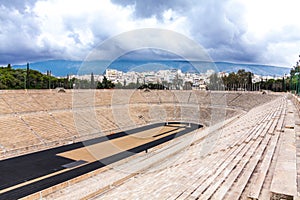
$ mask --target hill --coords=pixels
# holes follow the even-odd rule
[[[105,69],[108,68],[116,69],[124,72],[133,71],[141,72],[142,71],[155,71],[163,69],[180,69],[184,72],[198,72],[205,73],[209,69],[213,69],[216,71],[229,72],[236,72],[240,69],[245,69],[246,71],[250,71],[255,74],[266,76],[282,76],[290,73],[290,68],[280,67],[276,66],[253,64],[246,64],[223,62],[216,62],[212,63],[200,61],[195,61],[191,63],[186,61],[180,60],[159,60],[155,61],[139,60],[117,60],[112,63],[108,61],[92,61],[84,62],[80,61],[58,60],[50,60],[38,62],[30,63],[30,68],[41,72],[45,74],[47,70],[51,70],[52,74],[56,76],[63,77],[69,74],[81,74],[79,75],[92,73],[96,74],[100,74],[104,73]],[[26,64],[22,65],[14,65],[13,68],[26,68]]]

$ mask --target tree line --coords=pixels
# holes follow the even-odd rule
[[[26,69],[13,69],[9,63],[6,67],[0,67],[0,89],[46,89],[67,86],[65,78],[57,78],[48,74],[47,75],[43,74],[38,71],[30,69],[28,63]]]
[[[273,78],[269,79],[265,79],[261,78],[258,82],[253,82],[253,73],[248,71],[248,72],[243,69],[241,69],[236,72],[232,72],[227,75],[221,76],[215,73],[210,76],[209,79],[208,89],[211,90],[217,90],[240,91],[252,91],[269,90],[277,92],[280,92],[290,90],[290,85],[291,79],[288,77],[284,77],[277,79]]]
[[[292,92],[297,94],[300,95],[300,55],[299,54],[299,59],[297,62],[296,60],[296,65],[293,66],[290,72],[290,81],[289,85],[290,89]]]
[[[137,81],[137,83],[131,83],[122,85],[121,83],[114,84],[110,79],[109,81],[105,75],[102,81],[96,81],[93,73],[91,73],[90,80],[85,79],[83,80],[75,78],[70,78],[68,74],[66,78],[59,78],[51,75],[51,70],[44,74],[36,70],[30,69],[28,62],[26,69],[13,69],[9,63],[6,67],[0,67],[0,89],[53,89],[57,88],[74,89],[110,89],[114,88],[123,89],[156,89],[161,90],[166,89],[170,89],[171,85],[165,82],[161,83],[144,83],[142,84]],[[185,84],[184,89],[191,89],[191,84]]]
[[[36,70],[30,69],[28,62],[26,69],[13,69],[9,63],[6,67],[0,67],[0,89],[50,89],[61,88],[70,89],[77,88],[84,89],[97,88],[102,89],[107,88],[107,89],[116,87],[112,82],[105,77],[102,82],[95,81],[93,73],[91,75],[91,80],[82,80],[74,78],[70,78],[68,74],[66,78],[59,78],[51,75],[51,70],[44,74]]]
[[[67,74],[67,78],[59,78],[51,75],[51,71],[47,71],[47,75],[36,70],[30,69],[29,64],[27,64],[27,69],[13,69],[9,63],[6,67],[0,67],[0,89],[54,89],[58,87],[62,87],[66,89],[109,89],[113,88],[124,89],[163,89],[178,89],[181,84],[182,84],[182,89],[192,89],[192,83],[186,82],[186,83],[180,83],[180,79],[172,84],[164,82],[160,83],[147,83],[140,84],[139,82],[135,83],[123,84],[119,83],[115,84],[104,76],[103,81],[96,81],[92,72],[90,80],[82,80],[74,78],[70,78]],[[268,90],[276,91],[280,92],[293,90],[300,94],[300,67],[298,61],[291,71],[290,77],[284,77],[280,79],[262,79],[257,82],[253,83],[253,73],[245,71],[244,69],[239,70],[220,77],[218,74],[214,73],[209,78],[209,84],[207,85],[207,89],[212,90],[228,90],[234,91],[243,90],[247,91]]]

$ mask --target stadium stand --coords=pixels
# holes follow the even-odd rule
[[[12,114],[13,112],[13,111],[10,106],[9,106],[3,98],[0,98],[0,115],[8,114]]]
[[[0,144],[4,147],[7,152],[9,151],[23,148],[27,148],[29,146],[33,145],[40,144],[43,142],[42,138],[38,137],[34,131],[26,124],[20,116],[3,116],[1,117],[0,118]]]
[[[59,124],[54,119],[49,113],[43,112],[38,112],[38,113],[27,115],[22,115],[22,117],[27,125],[36,133],[47,142],[59,141],[65,138],[66,138],[70,137],[70,133]]]
[[[34,100],[28,93],[5,93],[7,94],[3,94],[2,97],[4,100],[15,113],[30,112],[38,111],[42,111],[44,108],[38,104],[38,103],[35,98]]]
[[[139,198],[162,199],[297,199],[299,195],[300,166],[299,151],[300,132],[298,115],[300,102],[296,97],[292,99],[294,103],[285,95],[266,94],[246,92],[177,91],[133,90],[98,90],[74,91],[68,90],[64,93],[59,93],[55,90],[7,91],[0,93],[0,154],[3,159],[62,145],[97,137],[104,134],[109,135],[124,130],[157,122],[188,121],[196,121],[206,127],[194,135],[194,140],[189,144],[189,148],[182,150],[182,141],[175,139],[171,145],[152,149],[150,153],[142,153],[132,159],[128,159],[117,164],[119,169],[110,168],[98,173],[94,172],[86,178],[78,178],[79,181],[64,183],[64,187],[59,189],[52,188],[49,194],[41,196],[43,192],[38,193],[37,198],[52,199],[62,197],[68,199],[80,198],[109,199],[118,198],[121,192],[123,199]]]
[[[208,126],[218,122],[217,120],[213,121],[210,119],[214,118],[222,120],[229,118],[239,113],[238,109],[248,110],[251,108],[275,98],[275,95],[262,95],[258,93],[222,93],[199,91],[177,91],[167,90],[161,91],[149,90],[67,90],[62,94],[54,90],[19,90],[17,91],[1,91],[0,98],[0,117],[3,124],[1,131],[3,133],[13,133],[16,131],[22,132],[23,136],[15,140],[8,140],[2,139],[1,146],[2,151],[1,158],[5,158],[26,153],[69,143],[95,137],[99,134],[99,130],[107,134],[111,134],[121,130],[127,129],[160,121],[188,121],[192,120]],[[228,108],[221,107],[224,102],[224,97],[226,97]],[[17,129],[11,129],[10,126],[17,127]],[[213,107],[220,106],[220,109]],[[15,153],[10,155],[10,151]],[[237,100],[240,99],[243,103]]]
[[[72,135],[76,138],[77,137],[78,137],[77,131],[74,122],[74,115],[72,111],[70,110],[63,110],[61,111],[55,111],[51,112],[51,114],[58,123],[63,127]]]
[[[178,102],[178,98],[177,100],[176,97],[172,91],[168,90],[164,90],[162,91],[156,91],[157,95],[159,96],[160,102],[161,103],[176,103]]]
[[[29,96],[37,102],[42,110],[46,110],[49,111],[53,110],[70,109],[72,108],[72,93],[68,91],[69,92],[63,93],[59,93],[55,90],[43,90],[37,91],[39,90],[29,91],[28,89],[27,93]],[[39,110],[34,110],[37,111]]]
[[[95,105],[98,106],[107,106],[111,105],[113,92],[112,90],[101,90],[97,91],[96,89],[95,94]]]
[[[199,135],[197,140],[188,148],[172,157],[168,157],[168,150],[178,143],[170,147],[153,150],[150,154],[145,154],[117,166],[119,170],[111,169],[46,196],[46,199],[58,198],[62,195],[67,198],[100,199],[112,199],[119,198],[121,193],[124,199],[148,198],[163,199],[287,199],[297,198],[297,178],[295,136],[296,118],[294,117],[297,112],[293,107],[290,100],[283,96],[255,107],[234,120],[224,124],[215,138],[216,132],[215,125],[206,128],[203,132],[207,129],[207,133]],[[151,160],[151,168],[142,169],[139,164]],[[238,96],[230,95],[231,99],[243,97],[244,93]],[[159,160],[160,164],[153,163],[156,157],[164,160]],[[89,184],[89,189],[82,189],[85,184]],[[204,150],[211,147],[211,151]],[[160,158],[165,155],[167,159]],[[249,109],[248,104],[244,109]]]
[[[160,99],[156,92],[151,90],[142,90],[140,93],[142,97],[146,100],[147,103],[152,104],[159,104],[161,100]]]
[[[134,90],[129,93],[131,93],[130,102],[128,103],[133,104],[144,104],[148,103],[147,101],[142,94],[143,92],[147,92],[145,90],[139,91],[141,90]]]
[[[271,165],[278,165],[279,159],[290,160],[287,158],[280,158],[280,149],[286,150],[286,148],[278,148],[278,143],[289,145],[288,143],[281,143],[284,138],[294,135],[289,133],[285,134],[284,122],[287,111],[287,101],[284,97],[262,106],[253,109],[249,112],[223,129],[222,134],[219,138],[212,153],[199,157],[199,150],[204,142],[208,142],[208,138],[192,146],[187,153],[183,153],[178,156],[176,161],[172,161],[167,169],[156,170],[152,166],[151,171],[127,179],[123,183],[96,195],[96,198],[107,199],[116,198],[120,194],[125,198],[138,198],[141,194],[145,198],[174,199],[247,199],[247,198],[258,199],[268,199],[272,198],[272,193],[273,188],[270,183],[268,176],[276,176],[276,169],[271,171]],[[293,184],[292,189],[296,186],[295,168],[292,169],[293,176],[285,181],[290,181],[288,185],[278,184],[283,188]],[[277,181],[277,178],[273,178],[272,182]],[[280,180],[285,179],[285,177],[280,177]],[[291,195],[296,195],[294,190]],[[276,155],[279,150],[278,158]],[[169,159],[165,162],[170,162]]]

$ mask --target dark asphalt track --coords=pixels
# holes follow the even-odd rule
[[[75,161],[75,160],[65,158],[55,155],[57,154],[83,147],[87,145],[90,145],[117,138],[136,133],[161,126],[162,126],[166,123],[158,123],[149,125],[124,132],[120,132],[113,135],[100,137],[95,139],[77,143],[29,154],[21,156],[0,161],[0,190],[52,173],[64,169],[62,166]],[[112,163],[131,156],[151,148],[197,129],[203,126],[196,124],[191,124],[191,127],[170,135],[161,138],[143,145],[138,146],[127,151],[124,151],[97,161],[76,168],[32,183],[9,191],[0,195],[0,199],[17,199],[31,194],[79,176],[100,168]]]

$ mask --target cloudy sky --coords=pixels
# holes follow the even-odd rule
[[[296,61],[300,52],[300,23],[299,19],[300,9],[300,0],[294,0],[173,0],[81,0],[77,1],[71,0],[0,0],[0,65],[10,63],[15,64],[53,59],[83,60],[92,49],[107,39],[127,31],[143,28],[163,28],[183,34],[203,46],[214,61],[227,61],[234,62],[268,64],[280,66],[291,67]]]

